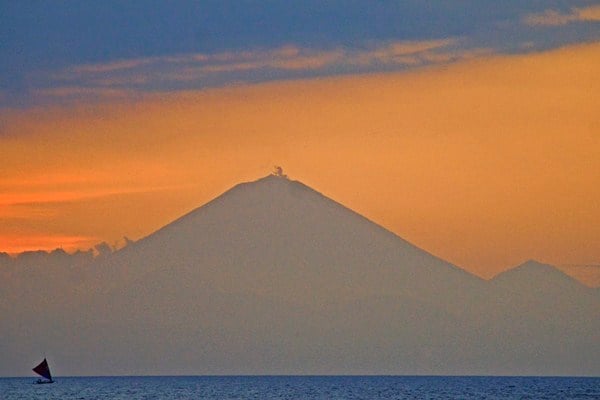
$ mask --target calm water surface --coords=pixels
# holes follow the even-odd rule
[[[58,377],[56,383],[49,385],[33,385],[34,378],[0,378],[0,400],[22,399],[223,399],[385,399],[600,399],[600,378],[510,377],[468,377],[348,376],[240,376],[219,377]]]

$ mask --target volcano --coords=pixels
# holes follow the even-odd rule
[[[0,375],[17,362],[44,351],[69,366],[63,373],[114,374],[455,374],[600,375],[600,298],[598,290],[587,288],[551,267],[530,263],[487,282],[423,250],[302,183],[272,174],[256,181],[241,184],[126,248],[81,267],[56,266],[50,286],[32,275],[25,279],[26,270],[15,271],[8,277],[21,286],[3,282],[1,308],[3,316]],[[43,326],[44,336],[28,328]]]
[[[467,272],[420,249],[387,230],[303,184],[273,175],[257,181],[238,185],[209,203],[189,213],[126,249],[115,257],[119,265],[129,265],[139,269],[138,273],[150,273],[158,271],[172,271],[225,292],[246,293],[273,297],[300,304],[356,299],[371,296],[409,296],[429,301],[443,294],[448,307],[460,299],[485,288],[486,282]]]

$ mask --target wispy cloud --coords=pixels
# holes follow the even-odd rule
[[[599,40],[595,22],[600,20],[599,1],[574,0],[570,1],[522,1],[498,6],[491,2],[463,1],[443,2],[443,6],[417,6],[412,1],[358,2],[342,2],[343,6],[322,7],[316,14],[312,2],[298,2],[293,13],[284,13],[271,2],[257,2],[256,6],[228,13],[219,2],[206,2],[190,7],[187,2],[161,3],[154,7],[126,8],[103,5],[101,16],[84,6],[74,9],[66,4],[56,5],[53,13],[47,13],[43,8],[11,7],[7,10],[5,43],[0,48],[0,108],[19,109],[62,100],[66,101],[115,99],[122,94],[101,89],[130,89],[136,92],[162,92],[291,79],[321,77],[346,74],[396,71],[456,60],[475,48],[486,48],[500,54],[528,53]],[[22,30],[37,33],[23,46]],[[539,35],[542,26],[554,26],[551,34]],[[73,29],[88,22],[93,24],[90,29]]]
[[[171,90],[178,87],[195,88],[218,86],[232,82],[259,81],[321,75],[397,70],[439,63],[445,63],[475,56],[481,53],[482,49],[466,49],[457,38],[444,38],[433,40],[388,42],[376,45],[365,45],[361,47],[339,47],[327,49],[305,48],[293,45],[288,45],[274,48],[212,53],[197,53],[114,61],[107,63],[78,65],[50,74],[53,85],[49,88],[39,89],[34,93],[42,99],[55,97],[61,99],[82,98],[115,99],[146,91]]]
[[[530,14],[524,17],[522,21],[525,24],[531,26],[561,26],[576,22],[595,22],[600,21],[600,5],[583,8],[573,8],[568,12],[562,12],[550,9],[540,13]]]
[[[91,86],[74,86],[61,86],[57,87],[32,90],[32,94],[39,100],[55,100],[59,99],[67,102],[84,98],[87,100],[96,100],[100,101],[124,99],[133,97],[135,93],[131,90],[126,88],[112,87],[108,87],[99,85]]]
[[[113,62],[98,64],[85,64],[77,66],[72,68],[72,71],[76,73],[103,73],[108,72],[119,71],[136,68],[153,62],[155,58],[144,58],[140,59],[121,60]]]
[[[7,192],[0,195],[0,220],[8,218],[29,218],[40,219],[52,217],[56,215],[56,210],[47,207],[63,203],[69,203],[120,195],[131,195],[179,189],[183,186],[181,185],[164,186],[114,189],[102,189],[89,191],[83,190],[68,190]]]
[[[46,188],[51,187],[55,189],[59,186],[64,185],[73,185],[91,182],[90,178],[82,173],[74,176],[73,174],[62,172],[57,173],[55,172],[51,173],[44,171],[34,176],[14,176],[0,177],[0,193],[6,194],[8,190],[15,190],[15,188]],[[104,178],[105,182],[110,178]],[[2,199],[2,195],[0,195],[0,199]],[[100,183],[99,181],[95,183]]]

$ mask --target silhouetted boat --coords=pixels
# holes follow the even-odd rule
[[[39,384],[45,384],[54,383],[54,380],[52,378],[48,364],[46,358],[44,358],[44,359],[40,364],[33,368],[33,371],[44,378],[46,379],[39,379],[34,383]]]

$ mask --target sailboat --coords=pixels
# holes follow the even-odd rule
[[[52,378],[48,364],[46,358],[44,358],[44,359],[40,364],[33,368],[33,371],[44,378],[46,379],[39,379],[34,383],[39,384],[45,384],[54,383],[54,380]]]

